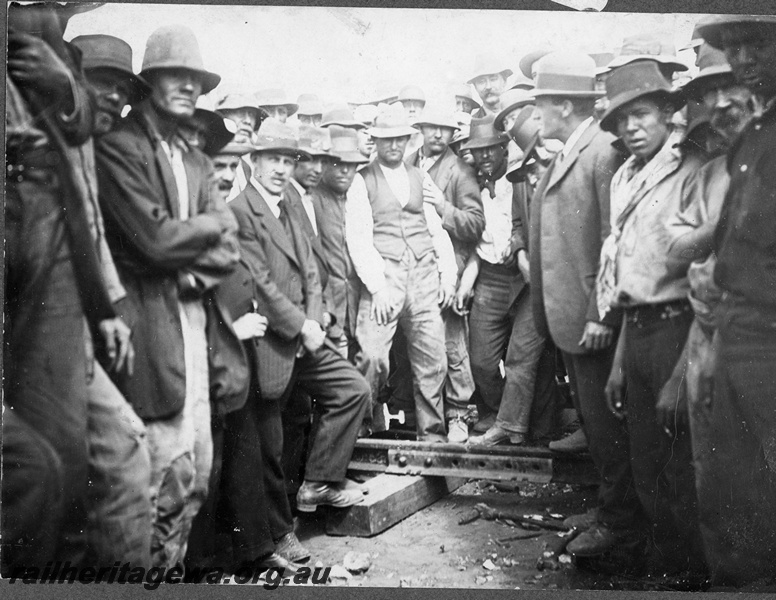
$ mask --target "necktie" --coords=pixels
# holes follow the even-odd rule
[[[288,213],[287,202],[285,199],[281,199],[278,203],[279,213],[278,217],[285,230],[287,235],[288,235],[289,239],[293,239],[292,234],[291,228],[289,222],[289,217]]]

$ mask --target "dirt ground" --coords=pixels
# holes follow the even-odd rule
[[[581,589],[658,590],[687,589],[657,579],[604,575],[571,563],[568,554],[558,560],[546,560],[544,569],[537,568],[538,561],[557,533],[539,530],[539,537],[508,542],[500,541],[507,537],[529,532],[514,524],[480,519],[467,524],[459,524],[460,519],[471,512],[476,503],[485,503],[492,508],[528,514],[551,514],[567,516],[583,512],[594,505],[595,487],[573,485],[520,483],[516,491],[501,491],[489,482],[470,481],[453,493],[372,538],[326,536],[323,512],[302,517],[297,530],[298,537],[313,553],[311,565],[326,566],[341,565],[348,552],[366,553],[372,565],[365,573],[333,579],[331,585],[366,587],[523,589]]]

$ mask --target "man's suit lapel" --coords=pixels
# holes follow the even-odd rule
[[[327,262],[325,258],[320,240],[316,234],[298,191],[292,185],[288,185],[286,192],[286,196],[298,216],[304,234],[309,241],[313,251],[320,262],[325,265]],[[318,227],[319,232],[321,227]]]
[[[188,182],[189,208],[189,215],[194,216],[200,213],[201,209],[198,200],[200,196],[200,191],[199,184],[202,178],[196,175],[197,167],[191,163],[190,151],[185,153],[184,152],[183,160]]]
[[[251,209],[257,217],[258,225],[267,231],[272,242],[292,260],[295,264],[299,265],[299,260],[294,249],[293,240],[289,239],[283,226],[280,222],[274,215],[260,193],[255,188],[251,182],[246,189],[246,199]]]
[[[597,123],[593,122],[588,127],[571,150],[565,159],[560,160],[560,152],[556,158],[556,163],[546,189],[550,189],[562,180],[565,175],[573,166],[583,150],[588,146],[599,129]]]
[[[160,141],[156,140],[154,144],[154,155],[165,189],[168,202],[168,209],[174,219],[180,219],[180,214],[177,187],[171,165],[168,158],[161,145]]]
[[[452,151],[448,147],[443,154],[432,166],[428,172],[429,174],[440,190],[444,191],[453,175],[453,169],[455,164],[456,158]]]

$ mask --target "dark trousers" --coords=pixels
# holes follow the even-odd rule
[[[641,524],[642,512],[633,484],[630,461],[630,445],[628,432],[625,424],[614,417],[607,407],[604,395],[604,389],[611,370],[616,340],[608,350],[587,354],[562,353],[569,377],[573,401],[581,418],[592,458],[601,478],[598,491],[598,517],[601,522],[614,529],[621,530],[637,529]]]
[[[776,404],[774,400],[776,381],[776,319],[761,320],[754,317],[755,310],[750,307],[724,307],[720,308],[725,316],[720,324],[720,345],[716,371],[714,396],[711,405],[699,401],[690,408],[701,530],[707,560],[714,584],[722,585],[743,585],[765,578],[776,579],[776,436]]]
[[[669,318],[664,318],[653,309],[640,307],[626,310],[626,323],[625,365],[627,381],[626,419],[630,436],[630,458],[634,484],[644,510],[651,524],[656,549],[666,567],[675,569],[700,568],[703,562],[698,523],[697,506],[689,427],[677,427],[676,435],[668,435],[658,423],[655,407],[660,391],[671,375],[684,346],[694,316],[689,308]],[[634,320],[635,310],[639,316]],[[651,315],[642,317],[651,310]]]
[[[338,482],[344,479],[360,426],[370,406],[371,396],[369,386],[353,365],[341,356],[328,341],[313,357],[308,354],[296,360],[293,374],[286,393],[278,400],[263,400],[258,420],[258,431],[264,463],[264,484],[269,506],[268,520],[273,539],[278,539],[293,530],[293,519],[286,491],[286,479],[283,469],[284,441],[283,434],[283,413],[292,394],[301,391],[314,398],[317,413],[316,424],[309,441],[309,450],[305,465],[305,480],[313,482]]]

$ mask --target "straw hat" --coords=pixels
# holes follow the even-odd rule
[[[601,128],[612,133],[616,132],[616,112],[625,105],[641,97],[652,95],[658,95],[669,99],[677,110],[684,105],[684,98],[672,90],[671,85],[659,70],[657,63],[651,60],[641,60],[618,68],[606,79],[606,93],[609,100],[609,106],[603,114],[600,123]]]
[[[419,129],[425,126],[433,126],[449,128],[455,131],[460,129],[460,126],[454,116],[432,108],[432,109],[424,111],[422,118],[414,123],[413,127]]]
[[[418,130],[411,126],[407,117],[400,106],[391,105],[387,107],[378,114],[372,127],[368,129],[367,133],[374,138],[394,138],[414,135]]]
[[[536,86],[532,93],[534,97],[551,96],[557,96],[587,98],[598,98],[604,94],[596,90],[596,70],[595,61],[588,54],[560,51],[547,54],[537,61],[535,67],[535,78]]]
[[[221,77],[205,69],[198,42],[193,32],[187,27],[180,25],[170,25],[158,28],[149,37],[146,44],[140,75],[145,78],[149,72],[164,69],[184,69],[195,72],[200,76],[202,83],[202,94],[206,94],[214,89],[220,83]]]

